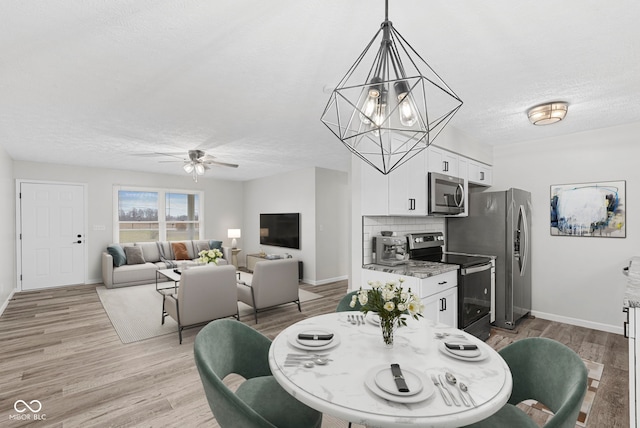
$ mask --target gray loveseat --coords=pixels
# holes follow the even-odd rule
[[[223,259],[218,264],[226,264],[231,256],[231,247],[221,247],[221,241],[199,240],[169,241],[112,244],[101,254],[102,276],[104,285],[108,288],[112,288],[153,283],[156,279],[156,270],[170,268],[173,264],[180,266],[185,263],[189,265],[197,265],[198,252],[203,249],[218,248],[223,252]],[[187,253],[177,257],[174,251],[174,243],[183,243]],[[162,275],[159,281],[166,281]]]

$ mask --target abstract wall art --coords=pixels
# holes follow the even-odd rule
[[[612,181],[551,186],[550,211],[550,219],[551,235],[561,236],[607,237],[620,238],[626,238],[625,191],[626,181]]]

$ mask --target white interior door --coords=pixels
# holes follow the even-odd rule
[[[84,189],[83,185],[66,184],[20,183],[21,245],[21,277],[23,290],[37,289],[84,283],[85,277],[85,265],[84,248],[85,244]]]

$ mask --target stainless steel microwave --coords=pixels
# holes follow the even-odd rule
[[[465,193],[464,189],[465,183],[464,179],[437,173],[429,173],[428,176],[428,214],[450,215],[459,214],[464,212],[465,200]]]

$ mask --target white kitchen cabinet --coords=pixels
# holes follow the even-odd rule
[[[428,171],[459,177],[459,156],[446,150],[432,146],[428,146],[427,151]]]
[[[636,428],[638,425],[638,417],[640,413],[639,403],[637,402],[640,389],[640,380],[637,375],[638,369],[637,365],[640,358],[640,338],[637,338],[640,327],[640,308],[630,307],[625,309],[628,318],[627,331],[629,342],[629,400],[630,422],[630,428]]]
[[[468,162],[468,182],[471,184],[475,184],[483,186],[492,186],[492,167],[488,165],[469,159]]]
[[[449,325],[453,327],[457,328],[458,303],[457,292],[457,269],[446,273],[422,279],[420,283],[420,288],[419,295],[422,301],[425,306],[424,317],[431,320]]]
[[[458,303],[457,286],[431,296],[421,299],[425,307],[424,309],[423,316],[427,319],[457,328],[457,305]]]
[[[425,151],[422,151],[411,159],[388,175],[388,211],[390,215],[419,215],[423,216],[427,214],[427,183],[426,160]]]
[[[389,198],[388,185],[388,175],[383,174],[374,168],[362,161],[360,165],[361,189],[361,215],[388,215]]]

